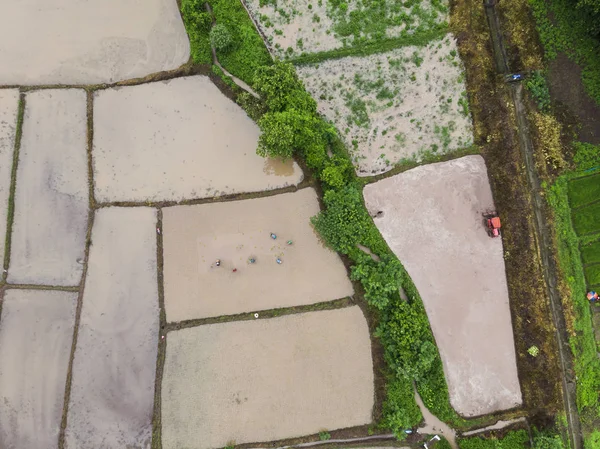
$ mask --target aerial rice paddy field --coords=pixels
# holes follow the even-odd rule
[[[403,160],[421,160],[425,154],[445,154],[457,149],[468,147],[473,143],[471,118],[468,106],[463,68],[458,56],[455,38],[449,35],[442,39],[429,42],[425,47],[409,46],[383,53],[360,57],[351,56],[298,67],[298,74],[317,102],[319,112],[337,127],[351,155],[360,177],[377,174],[390,170],[394,164]]]
[[[425,402],[449,422],[466,424],[450,405],[447,394],[456,410],[468,417],[517,407],[521,402],[504,276],[489,273],[503,272],[502,243],[481,231],[480,209],[494,207],[484,163],[473,160],[423,167],[431,175],[394,193],[367,195],[401,177],[366,186],[367,200],[385,212],[378,223],[385,237],[399,233],[411,247],[405,263],[421,292],[441,353],[441,361],[416,289],[400,267],[390,286],[381,281],[386,295],[417,305],[400,308],[410,319],[395,321],[386,329],[407,359],[426,354],[431,373],[398,357],[392,370],[386,358],[395,348],[381,348],[379,328],[357,280],[359,268],[324,245],[310,220],[325,209],[318,173],[301,169],[303,161],[262,159],[256,153],[260,131],[222,81],[205,75],[210,68],[186,63],[190,50],[174,0],[152,0],[131,28],[132,2],[104,6],[108,12],[99,15],[97,5],[52,3],[41,10],[32,0],[11,10],[33,19],[23,29],[10,22],[5,30],[27,40],[27,57],[19,59],[13,40],[0,50],[0,82],[44,85],[44,89],[23,89],[21,108],[18,89],[0,89],[0,163],[0,174],[9,174],[10,180],[0,179],[0,204],[6,201],[6,263],[0,291],[0,403],[27,404],[25,419],[15,420],[13,410],[2,411],[10,430],[0,434],[0,446],[80,448],[110,447],[211,449],[246,443],[274,445],[279,439],[327,439],[328,431],[355,436],[394,430],[400,438],[423,422],[412,388],[416,378]],[[348,148],[359,175],[381,174],[406,159],[418,163],[427,156],[449,153],[472,145],[472,127],[462,66],[454,37],[447,33],[448,3],[442,0],[349,3],[333,0],[287,0],[276,3],[247,1],[272,54],[295,60],[300,77]],[[222,65],[252,85],[255,66],[272,62],[241,3],[213,0],[213,20],[230,28],[233,44],[216,52]],[[356,189],[369,232],[386,249],[374,248],[368,268],[387,269],[376,253],[393,258],[370,218]],[[458,217],[444,224],[439,247],[429,245],[435,238],[420,209],[427,209],[437,224],[447,212]],[[21,322],[40,332],[26,342]],[[399,283],[411,286],[411,298],[400,299]],[[50,365],[44,378],[29,366]],[[204,2],[191,13],[201,23]],[[442,271],[456,269],[462,285]],[[146,76],[120,85],[98,84]],[[13,348],[5,343],[15,338],[24,341]],[[78,24],[62,33],[60,23]],[[60,47],[65,38],[76,43],[71,47]],[[31,423],[43,419],[41,431]],[[19,362],[18,353],[33,354]],[[404,226],[420,230],[413,236]]]

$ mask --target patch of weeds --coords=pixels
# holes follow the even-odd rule
[[[203,0],[181,0],[181,11],[183,20],[190,42],[190,51],[193,62],[199,64],[208,64],[212,63],[212,55],[210,46],[209,33],[212,21],[210,14],[206,11]]]
[[[225,26],[231,35],[231,47],[223,51],[217,51],[218,59],[222,66],[235,76],[252,85],[256,71],[260,66],[270,65],[272,61],[261,37],[258,33],[246,11],[239,1],[219,0],[210,1],[217,24]]]
[[[326,441],[331,439],[331,434],[327,431],[323,431],[319,432],[319,437],[320,441]]]
[[[544,74],[541,71],[537,70],[532,72],[531,76],[527,80],[525,84],[527,88],[537,105],[539,110],[542,112],[549,112],[551,100],[550,98],[550,94]]]

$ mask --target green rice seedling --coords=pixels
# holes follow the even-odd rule
[[[600,263],[584,267],[584,271],[586,280],[588,285],[600,285]]]
[[[581,246],[580,249],[582,261],[585,264],[600,263],[600,240],[593,242]]]
[[[600,232],[600,203],[596,203],[589,205],[573,211],[573,224],[576,231],[580,236]]]
[[[568,185],[569,200],[572,208],[576,208],[600,199],[600,174],[572,180]]]

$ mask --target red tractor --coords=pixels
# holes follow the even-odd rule
[[[488,216],[485,217],[486,221],[487,230],[490,237],[494,238],[500,236],[501,223],[500,219],[496,214]]]

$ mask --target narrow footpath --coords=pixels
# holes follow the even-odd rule
[[[523,99],[523,86],[518,83],[512,83],[510,87],[510,93],[514,105],[517,119],[520,147],[525,163],[534,215],[535,237],[542,264],[547,293],[549,298],[559,351],[559,355],[562,377],[562,389],[569,434],[572,449],[579,449],[583,448],[580,422],[576,402],[576,383],[573,365],[572,355],[568,342],[561,298],[557,288],[557,268],[551,253],[552,243],[549,229],[544,210],[544,202],[540,180],[534,161],[534,151],[528,126]],[[484,0],[485,9],[491,34],[497,71],[502,75],[511,74],[498,16],[495,9],[494,0]]]

